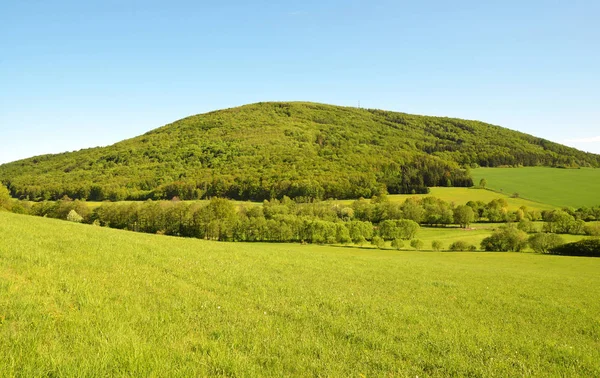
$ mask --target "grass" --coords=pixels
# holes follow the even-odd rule
[[[564,169],[540,167],[525,167],[523,168],[480,168],[471,170],[474,182],[478,183],[480,179],[485,178],[487,182],[487,187],[511,195],[516,192],[523,198],[560,207],[567,207],[600,206],[600,169],[583,168],[579,169]]]
[[[0,212],[0,375],[7,376],[335,376],[600,376],[600,259],[509,253],[465,253],[403,252],[307,245],[222,243],[134,233]]]

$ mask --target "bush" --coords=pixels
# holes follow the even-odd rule
[[[431,242],[431,245],[433,250],[436,251],[441,251],[439,250],[443,249],[443,245],[441,241],[435,240]]]
[[[83,221],[83,217],[78,214],[75,210],[71,210],[68,214],[66,218],[69,221],[73,222],[80,223]]]
[[[578,256],[596,257],[600,257],[600,239],[587,239],[576,242],[564,244],[550,249],[549,253],[555,255]]]
[[[547,253],[551,249],[563,244],[564,244],[564,239],[558,235],[554,234],[544,233],[536,233],[538,234],[531,235],[528,240],[530,246],[535,252],[542,253]]]
[[[376,236],[372,238],[371,244],[375,246],[380,249],[382,249],[385,247],[385,243],[384,239],[378,236]]]
[[[502,252],[507,251],[520,251],[527,246],[527,234],[524,232],[512,226],[501,227],[501,229],[485,239],[481,242],[481,248],[486,251],[498,251]]]
[[[450,251],[476,251],[476,246],[468,243],[464,241],[457,241],[453,243],[452,243],[449,248]]]
[[[402,240],[402,239],[397,238],[399,239],[394,239],[391,243],[391,247],[395,248],[395,249],[399,250],[404,247],[404,243]]]
[[[600,223],[592,223],[594,224],[589,224],[585,225],[584,230],[585,234],[591,236],[600,236]]]
[[[417,250],[419,250],[423,248],[424,244],[421,240],[417,239],[412,239],[410,243],[411,247],[412,247]]]

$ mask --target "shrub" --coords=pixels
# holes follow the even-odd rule
[[[439,251],[442,249],[443,249],[443,245],[441,241],[435,240],[431,242],[432,250]]]
[[[71,210],[68,214],[66,218],[69,221],[73,222],[80,223],[83,221],[83,217],[78,214],[75,210]]]
[[[368,242],[367,241],[364,237],[365,236],[359,235],[354,241],[353,239],[354,244],[355,244],[362,247],[364,245]]]
[[[382,249],[385,247],[385,243],[384,239],[378,236],[374,236],[372,239],[371,244],[375,246],[380,249]]]
[[[600,239],[587,239],[576,242],[564,244],[550,249],[549,253],[557,255],[577,256],[600,257]]]
[[[486,251],[520,251],[527,246],[527,234],[524,232],[512,226],[507,226],[501,228],[490,236],[484,239],[481,243],[481,248]]]
[[[464,241],[458,241],[454,242],[450,245],[449,250],[452,251],[474,251],[476,250],[476,246],[468,243]]]
[[[542,253],[547,253],[551,249],[563,244],[564,244],[564,239],[558,235],[554,234],[544,233],[536,233],[538,234],[531,235],[528,240],[530,246],[535,252]]]
[[[391,247],[395,248],[395,249],[399,250],[404,247],[404,243],[402,240],[402,239],[397,238],[399,239],[394,239],[391,243]]]
[[[412,239],[410,243],[411,247],[416,248],[414,249],[419,250],[423,248],[424,244],[421,240],[417,239]]]
[[[591,236],[600,236],[600,223],[592,223],[594,224],[589,224],[585,225],[584,230],[585,234]]]

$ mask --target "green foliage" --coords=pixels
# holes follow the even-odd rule
[[[502,252],[507,251],[513,251],[518,252],[524,249],[527,245],[527,240],[528,238],[526,233],[513,226],[504,226],[490,236],[484,239],[481,243],[481,248],[486,251],[498,251]]]
[[[592,223],[594,224],[589,224],[585,225],[584,230],[585,234],[591,236],[600,236],[600,223]]]
[[[552,249],[561,245],[565,243],[564,239],[560,236],[555,234],[545,233],[537,233],[530,236],[528,240],[528,244],[535,252],[540,253],[548,253]]]
[[[460,225],[461,227],[466,228],[473,222],[475,218],[475,214],[472,208],[468,206],[464,205],[460,205],[455,208],[453,213],[454,217],[454,222]]]
[[[481,178],[479,182],[479,186],[480,188],[484,188],[485,189],[487,185],[487,180],[485,178]]]
[[[424,246],[424,242],[418,239],[414,239],[410,241],[410,243],[411,247],[417,250],[421,250]]]
[[[4,209],[5,210],[11,210],[12,206],[12,199],[9,191],[5,186],[0,183],[0,211]]]
[[[397,250],[401,250],[404,246],[404,243],[402,239],[397,239],[399,238],[392,240],[391,245],[391,247],[397,249]]]
[[[259,200],[288,196],[292,198],[367,198],[384,193],[427,193],[430,186],[471,187],[473,180],[462,167],[514,165],[563,165],[600,166],[600,157],[510,130],[475,121],[436,117],[419,116],[393,112],[340,107],[310,103],[260,103],[241,107],[192,116],[108,147],[87,149],[76,152],[34,157],[0,166],[0,181],[6,183],[16,198],[35,200],[58,200],[65,195],[74,199],[101,200],[192,199],[205,199],[213,197]]]
[[[2,212],[0,218],[0,375],[9,377],[84,376],[197,377],[212,376],[267,377],[310,376],[337,377],[358,376],[481,376],[517,377],[521,376],[600,377],[598,338],[600,315],[600,259],[522,254],[458,254],[377,251],[307,245],[260,243],[229,243],[141,234]]]
[[[449,248],[450,251],[476,251],[476,246],[468,243],[468,242],[460,240],[459,240],[452,243]]]
[[[382,238],[378,236],[374,236],[371,241],[371,244],[376,247],[380,249],[381,249],[385,248],[385,240]]]
[[[549,253],[557,255],[580,256],[596,257],[600,257],[600,239],[589,239],[583,240],[576,242],[564,244],[550,249]]]
[[[73,222],[80,223],[85,219],[74,210],[70,210],[66,218],[66,220]]]
[[[441,241],[437,240],[433,240],[431,243],[431,246],[434,251],[439,251],[443,249],[443,243]]]

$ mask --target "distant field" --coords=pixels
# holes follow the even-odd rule
[[[521,197],[531,200],[556,206],[580,207],[585,206],[600,206],[600,169],[565,169],[538,167],[526,167],[522,168],[478,168],[471,171],[476,185],[482,177],[487,180],[487,187],[511,195],[518,192]]]
[[[9,376],[313,376],[600,376],[600,259],[509,253],[464,253],[402,252],[306,245],[222,243],[134,233],[0,212],[0,375]]]

